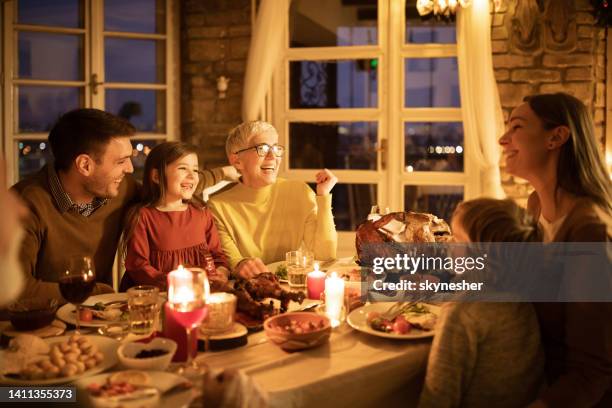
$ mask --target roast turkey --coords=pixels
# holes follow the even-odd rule
[[[422,243],[449,242],[452,238],[449,226],[445,221],[432,214],[409,211],[407,212],[395,212],[380,216],[376,215],[373,219],[368,220],[358,226],[356,233],[356,249],[359,262],[362,266],[371,265],[373,257],[393,257],[397,252],[393,245],[379,245],[371,246],[365,250],[370,244],[399,243]]]

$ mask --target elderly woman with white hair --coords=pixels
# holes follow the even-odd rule
[[[333,259],[336,255],[337,237],[332,213],[330,192],[338,180],[327,168],[316,174],[316,194],[306,183],[277,177],[284,150],[278,143],[278,133],[271,124],[260,121],[244,122],[230,131],[226,143],[226,151],[229,161],[241,175],[239,182],[229,189],[212,197],[209,203],[215,219],[223,247],[235,276],[247,278],[268,270],[264,264],[284,260],[285,253],[303,246],[314,253],[315,258],[321,260]]]

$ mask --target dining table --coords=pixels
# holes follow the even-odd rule
[[[417,405],[432,339],[397,340],[378,337],[354,330],[344,323],[332,331],[329,342],[316,348],[288,353],[267,340],[265,333],[259,332],[249,335],[247,345],[240,348],[218,352],[200,353],[196,361],[204,362],[213,369],[242,369],[268,394],[270,407],[315,407],[319,408],[343,406],[360,407],[371,407],[376,405],[409,407]]]
[[[241,370],[268,394],[269,407],[315,407],[320,408],[341,406],[362,407],[371,407],[376,405],[409,407],[417,405],[427,363],[432,337],[404,339],[386,338],[355,330],[344,321],[337,327],[333,328],[329,341],[316,348],[291,352],[285,351],[269,340],[263,330],[248,333],[246,345],[228,350],[199,352],[196,360],[215,370]],[[201,398],[195,397],[190,406],[202,406]],[[137,340],[140,336],[129,335],[122,342]],[[97,330],[92,329],[88,334],[97,335]],[[5,326],[7,322],[0,325],[0,333]],[[110,371],[120,369],[114,366]]]

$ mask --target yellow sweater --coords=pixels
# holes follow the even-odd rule
[[[232,269],[243,259],[249,257],[259,257],[266,263],[284,260],[286,251],[298,250],[302,242],[312,251],[316,260],[328,260],[336,257],[337,235],[333,219],[331,204],[331,194],[317,197],[308,185],[303,182],[278,178],[275,184],[257,189],[247,187],[240,183],[228,190],[212,197],[209,204],[214,216],[221,240],[222,247],[228,257]]]

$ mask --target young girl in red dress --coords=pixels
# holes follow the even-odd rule
[[[129,212],[124,233],[124,248],[126,252],[125,266],[126,270],[121,282],[121,291],[135,285],[154,285],[165,291],[167,285],[166,274],[180,265],[205,267],[210,255],[214,261],[216,274],[208,278],[226,280],[229,275],[226,258],[221,248],[217,231],[212,215],[200,197],[198,159],[195,147],[181,142],[165,142],[152,149],[146,160],[143,181],[143,195],[141,203]]]

